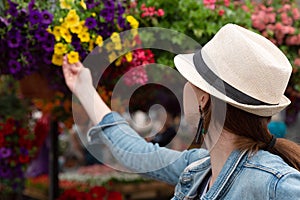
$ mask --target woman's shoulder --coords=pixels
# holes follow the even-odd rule
[[[300,172],[294,168],[290,166],[279,156],[263,150],[259,150],[259,151],[253,154],[248,154],[244,164],[244,166],[251,169],[263,171],[267,173],[269,173],[277,177],[278,178],[280,178],[285,175],[290,174],[294,174],[299,177],[299,182],[300,180]]]

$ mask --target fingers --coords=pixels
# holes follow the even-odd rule
[[[76,74],[84,67],[81,62],[73,63],[75,64],[70,64],[68,61],[67,55],[66,54],[63,58],[63,65],[62,65],[64,73],[66,72]]]

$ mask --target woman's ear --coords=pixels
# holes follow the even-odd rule
[[[207,104],[209,100],[210,96],[208,93],[204,92],[203,91],[200,95],[200,99],[198,100],[200,100],[199,105],[200,103],[201,108],[204,108]]]

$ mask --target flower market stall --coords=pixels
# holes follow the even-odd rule
[[[169,199],[174,190],[173,186],[147,179],[139,175],[117,171],[104,165],[86,150],[84,143],[74,132],[76,125],[73,112],[82,112],[82,124],[87,122],[83,111],[76,107],[76,100],[72,99],[72,94],[66,87],[61,68],[64,54],[70,63],[76,63],[94,55],[95,51],[106,54],[107,58],[103,63],[109,63],[98,83],[94,83],[99,93],[108,105],[122,105],[121,100],[112,99],[114,88],[122,78],[122,84],[131,87],[149,84],[147,70],[142,67],[152,63],[157,63],[174,68],[173,60],[174,54],[158,49],[140,48],[142,41],[155,40],[156,35],[141,39],[137,28],[160,27],[177,31],[190,37],[203,46],[226,23],[235,23],[259,33],[270,40],[286,54],[293,67],[293,73],[286,94],[293,102],[285,111],[283,121],[288,126],[295,124],[300,110],[300,9],[296,1],[276,0],[256,1],[206,0],[201,1],[189,0],[140,1],[136,0],[53,0],[49,1],[35,0],[0,0],[0,166],[0,198],[13,199],[21,199],[25,197],[40,199]],[[131,109],[118,106],[118,111],[122,113],[140,109],[146,112],[149,108],[142,89],[138,100],[131,100]],[[185,46],[187,41],[173,37],[172,42],[178,46]],[[121,32],[132,31],[132,40],[123,40]],[[180,115],[180,111],[174,109],[174,105],[168,105],[175,115]],[[156,74],[158,78],[169,79],[160,74]],[[163,98],[157,95],[160,99],[159,103],[163,103]],[[152,94],[156,87],[146,94]],[[135,49],[127,53],[126,49]]]

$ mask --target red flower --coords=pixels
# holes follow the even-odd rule
[[[14,131],[14,123],[12,119],[8,119],[7,121],[2,128],[3,134],[6,135],[12,134]]]
[[[28,133],[28,131],[26,129],[22,128],[21,128],[18,130],[18,134],[22,137],[27,135]]]
[[[4,135],[0,133],[0,146],[3,146],[5,142],[5,140]]]
[[[122,200],[123,198],[122,199],[122,194],[118,192],[109,192],[107,200]]]
[[[83,197],[83,193],[82,195],[83,192],[79,192],[78,190],[74,189],[67,189],[69,190],[65,190],[63,193],[57,200],[80,200],[84,199]]]
[[[30,160],[28,155],[19,155],[19,162],[22,163],[29,163]]]
[[[107,191],[106,188],[100,186],[96,186],[92,188],[91,188],[90,192],[93,199],[103,199],[106,195]]]
[[[223,16],[225,14],[225,10],[221,9],[220,9],[218,13],[219,16]]]

